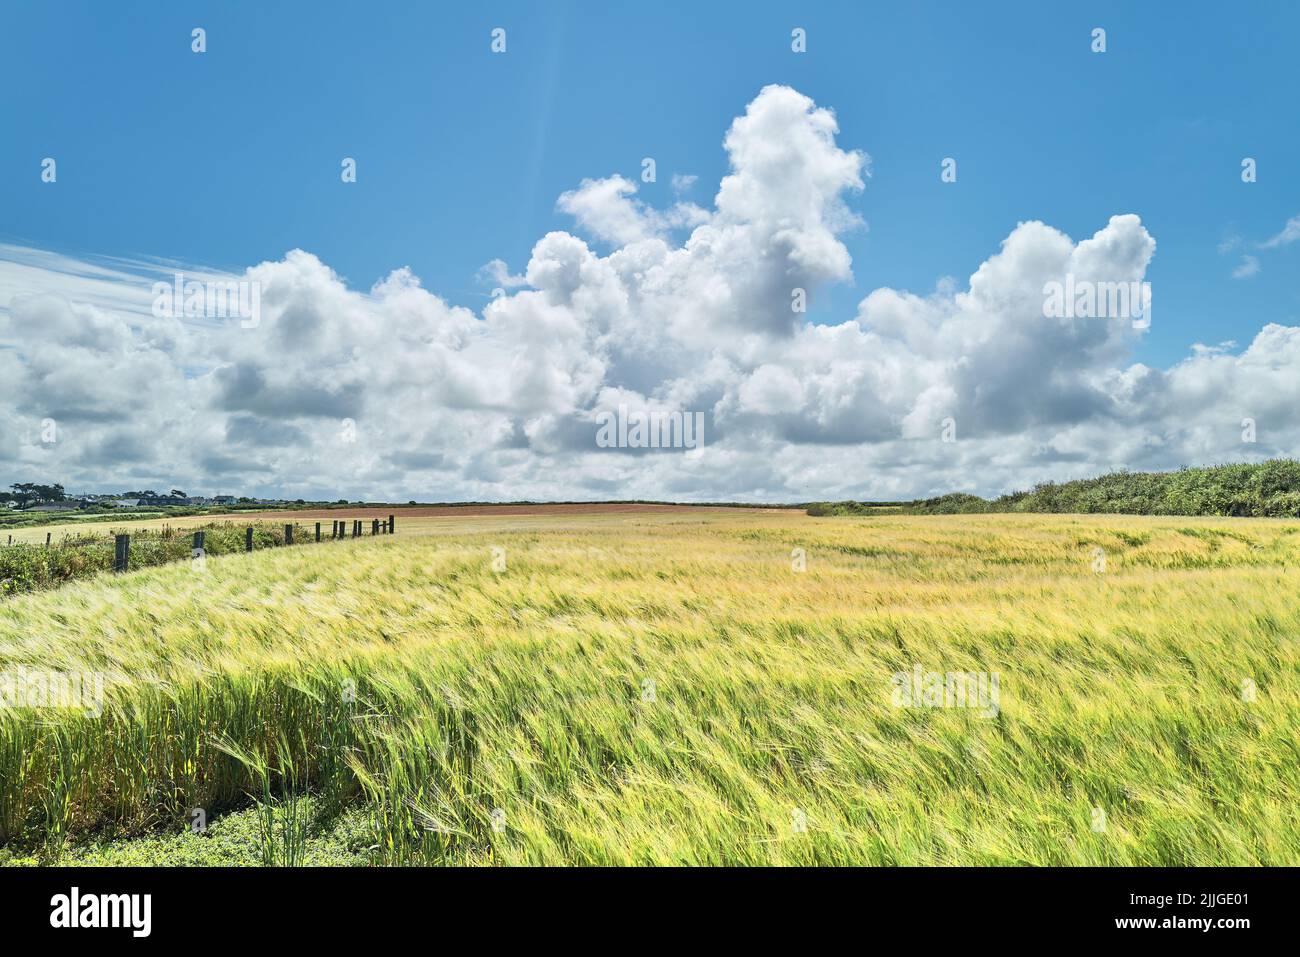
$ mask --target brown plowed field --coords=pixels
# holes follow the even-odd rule
[[[486,504],[431,506],[339,506],[331,508],[249,512],[204,517],[209,521],[238,520],[253,517],[269,520],[281,518],[287,521],[326,518],[385,518],[392,513],[399,522],[404,518],[444,517],[448,518],[530,516],[550,516],[650,512],[657,513],[695,511],[731,511],[726,506],[692,506],[671,504],[607,503],[543,504]]]

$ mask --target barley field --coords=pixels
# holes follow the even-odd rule
[[[0,708],[0,847],[12,862],[71,861],[90,843],[113,860],[183,835],[190,853],[226,829],[241,833],[255,864],[313,863],[314,836],[343,821],[350,864],[879,864],[1300,865],[1300,520],[1034,515],[811,517],[791,510],[647,509],[627,511],[399,516],[396,536],[226,556],[104,577],[0,602],[0,670],[101,675],[102,708]],[[980,675],[996,699],[899,698],[900,681],[915,675]]]

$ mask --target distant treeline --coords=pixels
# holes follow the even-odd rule
[[[894,513],[900,513],[910,508],[913,503],[841,501],[839,502],[819,502],[808,504],[806,508],[807,515],[815,516],[862,515],[874,515]]]
[[[841,515],[894,513],[917,514],[958,514],[1024,512],[1045,513],[1098,513],[1264,517],[1300,517],[1300,462],[1286,458],[1259,463],[1185,468],[1172,472],[1115,472],[1095,478],[1060,483],[1050,482],[990,500],[961,492],[884,507],[884,503],[814,503],[807,508],[808,515]]]

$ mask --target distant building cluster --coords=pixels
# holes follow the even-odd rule
[[[10,498],[0,491],[0,507],[16,511],[35,512],[72,512],[95,508],[120,508],[125,509],[175,506],[202,507],[232,506],[237,504],[284,505],[283,500],[241,498],[233,495],[198,496],[142,494],[99,494],[65,495],[59,500],[33,502]]]

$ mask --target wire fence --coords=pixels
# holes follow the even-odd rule
[[[225,522],[185,528],[168,526],[115,531],[100,535],[73,532],[54,542],[52,533],[47,531],[45,542],[13,542],[12,533],[0,547],[0,596],[57,587],[67,582],[105,572],[124,573],[132,569],[155,566],[186,560],[201,561],[209,557],[276,547],[298,546],[395,533],[395,517],[390,514],[386,521],[349,518],[333,520],[328,530],[322,521],[314,524],[257,522],[252,524]]]

